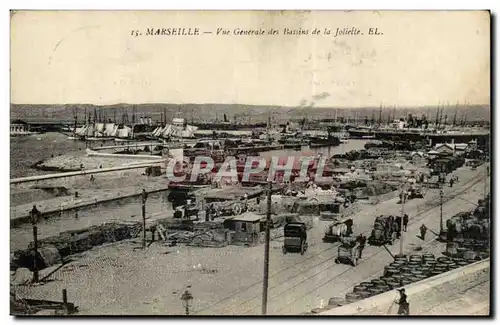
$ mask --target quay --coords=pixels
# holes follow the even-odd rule
[[[18,184],[30,182],[35,182],[54,179],[61,178],[79,176],[85,176],[87,175],[103,173],[115,171],[129,170],[134,169],[145,168],[153,166],[157,166],[159,164],[164,164],[163,160],[159,161],[144,163],[138,163],[131,165],[114,167],[97,169],[61,173],[45,175],[32,176],[12,179],[10,180],[10,184]]]
[[[59,214],[65,211],[73,210],[86,207],[94,206],[101,203],[133,197],[140,196],[143,188],[133,186],[125,188],[109,190],[85,190],[79,191],[79,197],[69,196],[65,196],[37,202],[11,207],[10,212],[10,223],[11,227],[16,227],[24,223],[29,223],[31,219],[30,214],[34,204],[43,216],[47,217],[50,215]],[[143,187],[147,193],[154,193],[168,190],[168,181],[163,179],[156,184]]]
[[[424,141],[422,140],[430,141],[430,144],[433,146],[439,143],[445,143],[453,141],[457,143],[467,143],[473,140],[477,140],[478,146],[488,146],[490,141],[490,132],[480,132],[474,133],[470,132],[460,133],[441,133],[419,132],[379,130],[350,130],[348,131],[350,138],[356,139],[373,137],[378,140],[409,141]]]

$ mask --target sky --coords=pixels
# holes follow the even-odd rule
[[[436,105],[440,102],[479,104],[488,104],[490,100],[490,21],[488,12],[475,11],[406,11],[364,11],[282,12],[250,11],[233,12],[141,11],[93,11],[20,11],[11,16],[11,102],[17,104],[62,104],[79,103],[102,104],[131,103],[204,103],[272,105],[290,106],[357,107],[386,105],[409,106]],[[200,29],[200,36],[145,36],[147,28],[183,28]],[[246,36],[240,35],[215,35],[218,28],[228,29],[233,33],[235,29],[277,29],[281,35]],[[364,34],[333,37],[337,28],[357,28]],[[284,28],[310,30],[309,35],[282,35]],[[368,35],[368,28],[377,28],[382,35]],[[140,30],[144,35],[137,37],[132,36],[132,30]],[[332,35],[324,35],[325,27],[332,31]],[[316,28],[321,31],[320,35],[310,34]]]

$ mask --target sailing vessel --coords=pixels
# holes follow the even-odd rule
[[[166,126],[161,126],[156,128],[152,133],[152,137],[160,138],[165,139],[186,139],[195,137],[195,131],[198,130],[198,127],[191,125],[187,124],[186,119],[177,117],[172,120],[171,124],[167,124]]]

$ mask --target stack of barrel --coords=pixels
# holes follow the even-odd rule
[[[436,259],[435,255],[431,253],[427,253],[420,255],[411,255],[408,257],[405,255],[396,255],[394,262],[384,268],[384,275],[377,279],[363,282],[353,288],[353,292],[347,293],[345,299],[341,297],[334,297],[329,300],[327,307],[312,310],[313,314],[322,312],[322,311],[338,307],[402,287],[451,270],[456,269],[489,257],[487,253],[476,253],[458,247],[456,256],[452,257],[439,257]]]
[[[426,253],[422,255],[411,255],[408,257],[404,255],[397,255],[392,263],[384,268],[384,275],[377,279],[361,283],[353,288],[353,292],[346,294],[345,300],[349,303],[353,302],[383,293],[428,278],[477,261],[477,256],[475,259],[468,256],[448,258],[450,257],[440,257],[436,259],[433,253]]]

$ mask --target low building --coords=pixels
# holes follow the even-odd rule
[[[436,144],[434,151],[438,153],[438,155],[462,155],[471,148],[469,143],[439,143],[441,144]]]
[[[232,243],[238,245],[254,246],[258,244],[264,239],[265,223],[265,216],[256,214],[251,212],[246,212],[241,215],[226,219],[223,224],[225,228],[229,230],[233,233],[232,238],[230,241]]]
[[[22,120],[15,120],[11,122],[10,127],[10,135],[13,136],[21,135],[25,135],[33,133],[31,130],[30,125],[26,122]]]

